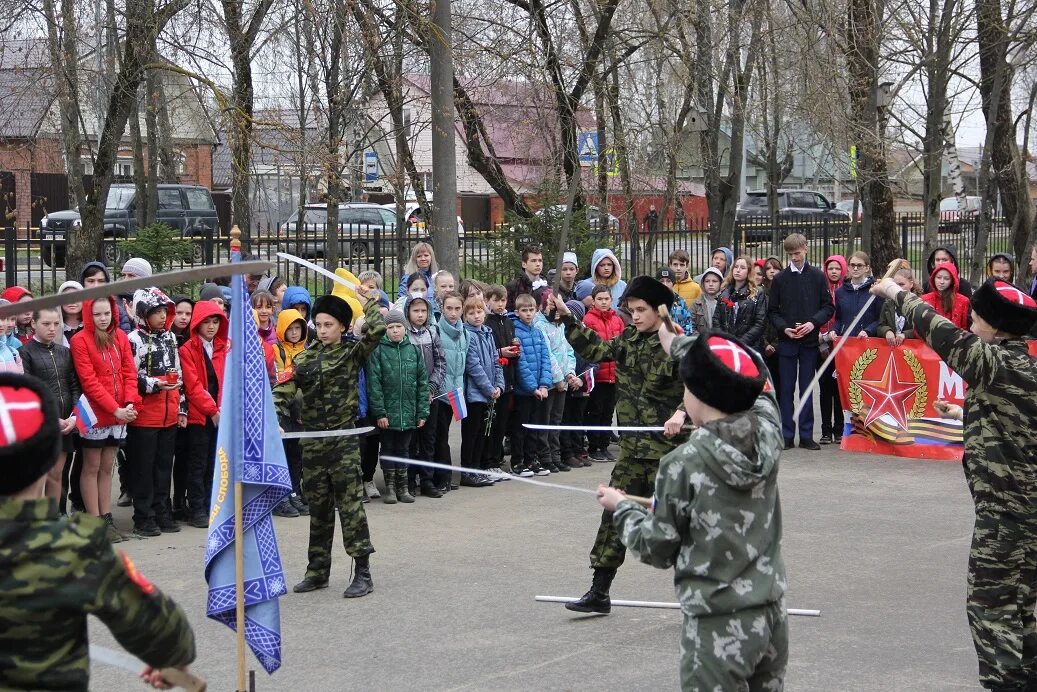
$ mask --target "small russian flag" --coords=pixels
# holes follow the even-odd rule
[[[74,412],[76,416],[76,425],[80,432],[84,433],[96,425],[97,417],[84,393],[77,402],[74,408]]]
[[[454,415],[454,419],[459,421],[464,419],[467,415],[467,408],[462,388],[458,387],[450,391],[447,396]]]
[[[594,390],[596,382],[595,379],[595,368],[591,367],[586,372],[586,393],[590,393]]]

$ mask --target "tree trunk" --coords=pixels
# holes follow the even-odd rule
[[[92,181],[85,203],[80,206],[82,226],[72,230],[67,242],[66,271],[68,275],[77,275],[85,263],[101,256],[104,210],[118,151],[127,122],[143,78],[144,68],[151,55],[157,37],[171,17],[183,8],[188,0],[173,0],[157,11],[152,0],[134,0],[126,5],[126,35],[136,39],[125,43],[123,57],[110,96],[103,129],[100,136]]]
[[[83,182],[83,168],[82,159],[85,143],[80,128],[82,118],[77,88],[72,88],[78,84],[78,34],[75,15],[76,4],[72,2],[62,2],[60,18],[56,13],[53,0],[43,0],[43,7],[47,22],[48,37],[47,44],[52,65],[55,92],[59,108],[59,118],[66,172],[70,191],[75,204],[81,208],[86,201],[86,194]]]
[[[457,194],[453,88],[454,81],[451,0],[434,0],[432,21],[438,34],[429,40],[430,52],[431,112],[433,181],[432,240],[437,260],[440,267],[449,271],[456,277],[460,277],[460,259],[458,253],[457,215],[456,210]]]
[[[145,200],[144,204],[138,203],[135,207],[135,215],[138,228],[149,225],[154,216],[149,217],[148,188],[145,164],[144,143],[140,125],[140,119],[139,100],[135,100],[129,119],[130,134],[134,165],[133,170],[133,180],[135,188],[135,195],[137,200]]]
[[[1014,69],[1007,59],[1008,50],[1011,43],[1019,40],[1018,31],[1013,25],[1022,22],[1015,16],[1004,17],[1000,0],[977,0],[975,5],[980,62],[980,92],[988,130],[994,130],[989,153],[1005,220],[1011,225],[1013,251],[1017,259],[1025,259],[1034,220],[1034,209],[1030,199],[1025,167],[1016,142],[1016,128],[1013,116],[1010,95],[1012,91]]]
[[[145,121],[147,148],[147,169],[146,192],[147,216],[152,224],[157,217],[158,201],[158,192],[157,185],[159,178],[159,137],[156,99],[158,98],[155,74],[155,70],[147,70],[145,77]]]

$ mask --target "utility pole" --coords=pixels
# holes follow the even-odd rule
[[[451,0],[432,0],[433,10],[432,14],[434,35],[430,37],[430,63],[433,176],[433,201],[432,240],[439,266],[459,276],[459,266],[456,203],[457,197],[453,86],[452,35]]]

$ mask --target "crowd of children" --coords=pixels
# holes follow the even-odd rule
[[[627,286],[618,257],[607,248],[595,251],[581,280],[576,253],[564,253],[560,276],[544,272],[544,254],[536,245],[523,248],[520,272],[508,286],[463,280],[439,269],[431,246],[420,242],[412,249],[394,302],[384,293],[381,275],[369,270],[354,278],[377,299],[387,329],[357,378],[359,424],[375,428],[360,439],[363,500],[412,503],[416,496],[438,499],[460,486],[488,487],[510,474],[525,477],[555,473],[615,460],[610,432],[519,431],[526,423],[576,427],[612,425],[617,401],[615,362],[585,362],[568,342],[555,293],[574,318],[606,342],[618,338],[631,320],[622,303]],[[154,289],[0,320],[0,370],[34,373],[53,391],[61,409],[64,457],[45,488],[55,498],[68,494],[75,509],[106,518],[112,541],[124,538],[111,519],[113,468],[119,458],[119,504],[133,507],[132,533],[140,538],[207,524],[223,369],[228,349],[229,292],[214,284],[204,284],[198,301]],[[809,382],[818,363],[842,335],[883,337],[893,346],[915,336],[911,325],[892,302],[877,301],[855,322],[873,282],[867,253],[831,257],[816,270],[804,259],[805,239],[793,234],[785,241],[788,269],[776,256],[757,260],[717,247],[705,271],[693,279],[687,251],[676,250],[654,277],[673,292],[671,315],[684,333],[720,329],[762,354],[774,377],[782,406],[786,447],[793,445],[796,431],[789,418],[796,381]],[[272,385],[292,379],[297,357],[317,341],[310,292],[275,277],[250,277],[250,304],[267,354]],[[968,327],[968,302],[952,248],[939,248],[932,256],[923,300],[959,326]],[[844,427],[831,366],[820,379],[821,443],[838,443]],[[278,516],[308,515],[300,442],[284,442],[294,492],[274,509]],[[487,473],[463,472],[455,483],[450,472],[381,460],[384,492],[374,479],[382,455],[457,465]],[[111,282],[106,266],[94,261],[59,288],[59,293]],[[280,418],[285,431],[303,429],[303,402],[296,398]],[[809,405],[799,421],[800,447],[816,448]],[[123,277],[149,276],[149,263],[134,257],[120,271]],[[902,269],[893,278],[904,290],[923,293],[911,269]],[[356,307],[345,340],[363,338],[364,317]],[[12,286],[2,293],[5,303],[32,299],[31,292]],[[993,256],[987,269],[1015,273],[1010,256]],[[457,459],[450,447],[450,428],[459,419],[461,436]]]

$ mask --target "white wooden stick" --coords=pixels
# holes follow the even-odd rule
[[[680,609],[680,604],[675,602],[662,602],[627,600],[609,599],[612,606],[666,609]],[[567,597],[536,595],[534,601],[558,603],[567,603],[579,600],[577,597]],[[814,617],[820,617],[820,610],[787,608],[786,612],[790,615]]]

